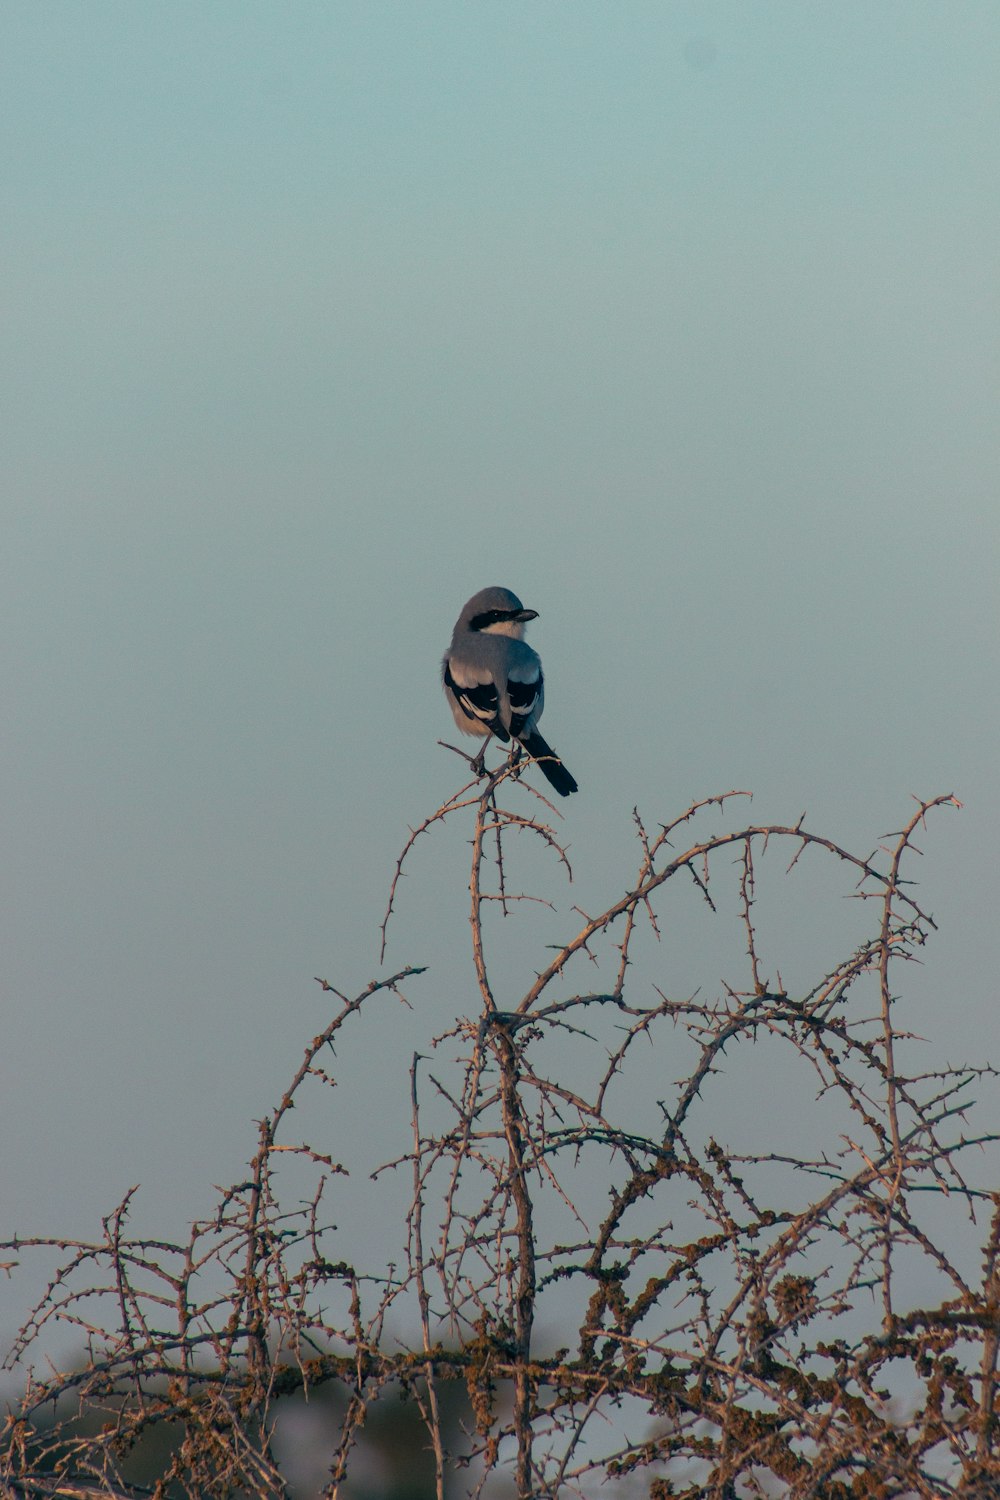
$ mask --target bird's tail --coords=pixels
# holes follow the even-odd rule
[[[538,761],[539,767],[555,791],[562,796],[567,796],[579,790],[577,782],[542,736],[535,729],[520,737],[520,742],[529,755]]]

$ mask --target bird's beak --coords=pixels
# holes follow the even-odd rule
[[[526,623],[538,617],[538,612],[531,609],[522,609],[515,618],[520,622]]]

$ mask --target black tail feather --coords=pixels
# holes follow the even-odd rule
[[[555,791],[564,797],[576,792],[578,788],[577,782],[542,736],[535,729],[520,738],[520,742],[531,757],[538,761],[539,767]]]

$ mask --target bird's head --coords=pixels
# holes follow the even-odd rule
[[[510,590],[495,586],[481,590],[466,603],[461,616],[470,631],[506,635],[519,640],[523,638],[526,623],[536,618],[538,612],[524,607],[518,597]]]

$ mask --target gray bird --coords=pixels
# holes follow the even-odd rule
[[[525,624],[538,616],[536,611],[524,608],[515,594],[502,587],[489,587],[477,593],[464,605],[454,629],[451,644],[441,666],[445,693],[460,731],[487,739],[491,735],[506,744],[513,738],[534,758],[554,790],[564,797],[579,790],[576,781],[536,729],[544,704],[544,682],[540,658],[523,640]]]

